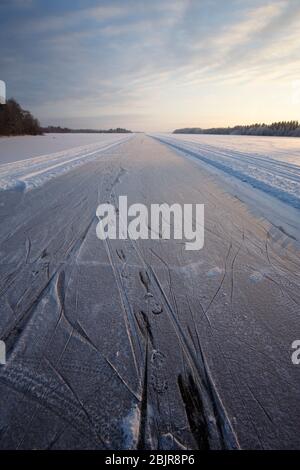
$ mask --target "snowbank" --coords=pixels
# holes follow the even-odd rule
[[[249,184],[254,188],[259,189],[300,210],[300,139],[287,138],[244,136],[187,135],[161,134],[155,134],[154,137],[191,156],[196,158],[205,164]]]
[[[132,138],[133,134],[78,134],[72,135],[62,134],[52,135],[41,137],[21,137],[0,139],[0,162],[4,160],[9,163],[0,164],[0,190],[16,189],[17,190],[26,190],[40,186],[50,179],[58,176],[72,169],[76,166],[81,165],[96,158],[104,151],[128,140]],[[45,154],[29,158],[28,155],[33,154],[39,150]],[[48,153],[53,147],[60,148],[61,151],[53,153]],[[23,159],[21,159],[22,145],[24,145],[23,152]],[[35,144],[35,150],[31,149]]]

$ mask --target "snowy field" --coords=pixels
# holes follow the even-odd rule
[[[30,159],[34,157],[38,157],[42,155],[56,153],[90,145],[93,144],[97,144],[101,145],[106,142],[113,142],[116,138],[129,136],[129,134],[120,134],[76,133],[68,133],[64,134],[58,133],[50,133],[39,136],[26,136],[4,137],[0,137],[0,164],[11,163],[19,160]]]
[[[192,156],[197,158],[202,162],[229,175],[233,176],[267,193],[300,210],[300,138],[263,137],[249,136],[192,135],[174,134],[162,134],[157,136],[161,140],[168,143]]]
[[[21,190],[40,186],[45,182],[93,159],[98,158],[99,153],[131,138],[132,134],[49,134],[45,136],[30,136],[0,139],[0,190],[11,189],[17,188]]]

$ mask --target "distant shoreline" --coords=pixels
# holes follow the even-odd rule
[[[132,131],[124,128],[113,128],[105,130],[87,129],[77,129],[63,128],[59,126],[50,126],[46,127],[41,127],[41,131],[44,133],[82,133],[87,134],[92,133],[90,134],[99,133],[132,133]]]
[[[6,137],[24,135],[41,135],[49,133],[63,133],[67,134],[76,133],[83,133],[87,134],[92,133],[116,133],[120,134],[125,133],[130,133],[133,132],[124,128],[96,129],[71,129],[66,127],[56,126],[49,126],[45,127],[41,126],[39,120],[34,117],[29,111],[23,109],[19,103],[11,97],[6,103],[0,106],[0,135]]]
[[[200,128],[187,128],[177,129],[173,131],[173,134],[202,134],[225,135],[245,135],[252,136],[293,137],[300,137],[300,123],[297,121],[282,121],[278,122],[275,122],[271,124],[259,123],[248,125],[239,125],[232,127],[220,127],[204,129]]]

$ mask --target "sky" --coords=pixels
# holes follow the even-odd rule
[[[76,128],[99,128],[122,127],[142,131],[169,131],[182,127],[209,127],[296,119],[300,120],[300,0],[113,0],[107,1],[81,0],[0,0],[0,79],[6,81],[7,97],[13,97],[36,116],[43,125],[58,125]]]

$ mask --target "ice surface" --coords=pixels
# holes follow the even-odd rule
[[[300,301],[300,258],[289,236],[281,229],[283,214],[277,211],[277,227],[253,215],[246,204],[230,194],[236,183],[253,188],[230,174],[225,184],[224,173],[198,159],[191,160],[174,149],[142,134],[105,150],[101,142],[77,142],[77,150],[57,149],[61,155],[53,155],[53,148],[40,152],[49,155],[3,165],[1,171],[20,185],[9,191],[0,191],[0,338],[6,342],[8,363],[0,368],[0,449],[223,449],[300,449],[299,406],[300,369],[291,362],[291,343],[300,337],[299,309]],[[96,208],[103,201],[116,205],[119,195],[128,195],[128,203],[199,203],[205,205],[205,244],[201,251],[186,251],[181,240],[99,240],[96,235]],[[105,145],[112,145],[118,136],[108,136]],[[270,196],[275,211],[281,202]],[[24,191],[24,185],[34,183],[31,191]],[[152,306],[160,305],[160,315]]]

